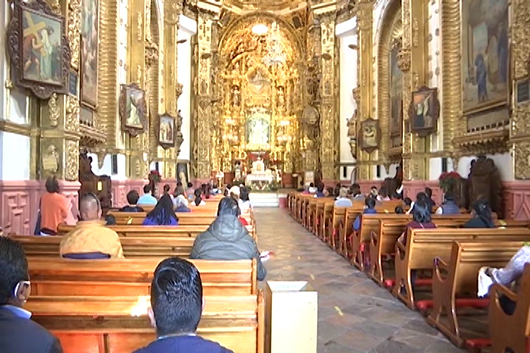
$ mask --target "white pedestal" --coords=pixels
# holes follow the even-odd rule
[[[318,301],[318,296],[316,291],[305,281],[268,281],[265,292],[266,318],[266,328],[265,353],[317,353]]]

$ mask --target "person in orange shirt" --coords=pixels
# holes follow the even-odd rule
[[[123,258],[123,251],[119,237],[117,233],[111,229],[105,226],[105,221],[101,219],[102,212],[99,199],[93,194],[85,194],[80,201],[80,214],[82,221],[77,222],[76,226],[72,231],[65,235],[60,245],[60,253],[61,257],[77,259],[93,259],[116,258]]]
[[[41,216],[40,231],[40,235],[57,235],[57,229],[59,225],[64,222],[68,215],[69,207],[66,198],[59,193],[59,185],[55,176],[47,178],[46,183],[46,193],[41,197],[40,204],[40,218]]]

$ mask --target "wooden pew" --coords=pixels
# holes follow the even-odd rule
[[[386,284],[382,266],[382,256],[389,254],[394,254],[395,248],[395,244],[398,239],[405,230],[407,224],[412,219],[406,218],[407,219],[381,220],[380,223],[379,232],[372,231],[370,235],[369,254],[370,252],[370,265],[368,273],[373,280],[380,285]],[[433,215],[432,220],[438,227],[451,228],[456,228],[460,226],[469,219],[456,215]]]
[[[194,238],[186,237],[122,237],[120,240],[125,258],[156,258],[161,259],[174,256],[185,258],[189,258],[194,241]],[[59,247],[63,237],[61,236],[38,237],[32,236],[10,236],[14,240],[21,242],[27,257],[42,257],[59,258]]]
[[[486,229],[459,229],[439,228],[437,229],[409,229],[406,244],[396,242],[395,268],[396,278],[392,291],[393,295],[403,301],[409,308],[414,309],[415,305],[414,296],[412,286],[411,271],[416,270],[425,270],[432,269],[434,258],[439,258],[447,263],[450,259],[452,244],[455,240],[460,242],[478,240],[483,241],[493,240],[500,241],[527,241],[530,237],[530,230],[526,228]],[[422,283],[417,280],[416,285]]]
[[[178,213],[177,214],[179,221],[178,220],[179,225],[209,225],[216,219],[217,215],[217,211],[213,212],[200,212]],[[111,211],[107,214],[114,217],[116,221],[116,225],[141,225],[145,219],[147,214],[146,212],[121,212]],[[253,224],[253,220],[250,214],[242,215],[242,217],[246,219],[249,224]]]
[[[177,237],[189,237],[194,238],[208,229],[209,225],[205,225],[201,226],[109,226],[108,228],[112,229],[121,237]],[[63,236],[75,228],[75,226],[65,225],[60,225],[58,229],[58,234]],[[257,241],[256,229],[252,226],[246,226],[247,232]]]
[[[505,353],[509,347],[514,353],[524,353],[528,352],[530,336],[530,264],[526,264],[522,278],[517,292],[514,292],[503,285],[497,284],[492,285],[489,292],[490,303],[489,310],[489,331],[491,339],[491,353]],[[501,307],[499,303],[500,296],[505,296],[517,303],[513,315],[507,315]]]
[[[65,353],[129,353],[148,344],[156,339],[155,331],[151,326],[144,307],[138,305],[140,297],[44,297],[31,297],[25,307],[32,312],[32,319],[48,329],[60,340]],[[263,296],[260,290],[259,294],[238,296],[205,296],[205,306],[198,329],[198,334],[208,339],[215,341],[237,353],[264,353],[264,305]],[[149,297],[143,298],[148,301]]]
[[[32,284],[32,294],[42,296],[113,296],[117,295],[132,296],[149,295],[151,282],[154,271],[161,259],[130,259],[96,260],[77,260],[46,258],[29,258],[29,271]],[[244,295],[257,293],[257,260],[216,261],[212,260],[190,260],[199,270],[203,284],[205,295]]]
[[[466,307],[486,308],[490,300],[477,298],[476,294],[478,286],[478,272],[482,266],[500,268],[505,266],[516,252],[523,246],[523,242],[498,241],[453,242],[450,259],[448,262],[435,258],[433,269],[432,287],[433,301],[425,301],[425,306],[433,306],[432,310],[428,317],[428,322],[443,333],[456,345],[460,347],[464,345],[465,340],[460,329],[457,314],[457,308]]]

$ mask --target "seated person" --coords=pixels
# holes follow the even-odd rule
[[[317,187],[317,190],[315,194],[314,195],[315,198],[319,198],[326,197],[325,192],[324,194],[325,185],[323,183],[319,183]]]
[[[202,198],[203,190],[200,188],[199,188],[194,191],[194,199],[192,203],[191,201],[191,205],[198,206],[202,206],[206,205],[205,201]]]
[[[175,226],[178,225],[178,218],[175,213],[173,209],[173,203],[170,196],[168,194],[164,194],[160,199],[155,207],[152,211],[148,213],[142,224],[145,225],[171,225]]]
[[[29,280],[28,263],[22,247],[18,242],[6,237],[0,237],[0,351],[7,353],[63,353],[62,347],[58,339],[40,325],[30,319],[32,314],[22,308],[29,298],[31,286]]]
[[[404,210],[402,206],[396,206],[395,209],[395,213],[398,214],[405,214]]]
[[[430,207],[432,213],[433,208],[436,207],[436,204],[432,198],[432,189],[428,187],[426,187],[425,190],[425,194],[427,198],[426,200],[427,202],[428,207]]]
[[[151,323],[156,329],[157,339],[144,348],[138,349],[133,353],[176,353],[180,352],[199,353],[234,353],[215,342],[204,339],[196,334],[201,317],[204,304],[203,289],[200,274],[196,267],[191,263],[178,257],[172,257],[162,261],[155,270],[150,293],[151,306],[148,311]]]
[[[441,206],[437,208],[435,214],[440,215],[452,215],[461,214],[460,209],[458,205],[456,204],[455,200],[454,195],[450,193],[446,193],[444,197],[444,201]]]
[[[413,220],[407,224],[404,232],[398,239],[401,243],[406,244],[407,238],[407,234],[409,229],[431,229],[436,228],[436,225],[432,222],[431,217],[431,213],[429,207],[425,201],[419,201],[415,203],[412,212]]]
[[[491,278],[494,283],[498,283],[508,287],[519,280],[523,275],[525,264],[530,262],[530,247],[525,245],[515,254],[504,268],[494,269],[496,268],[487,268],[485,272]],[[499,298],[500,305],[508,315],[514,314],[516,303],[504,295]]]
[[[340,189],[341,191],[342,187],[341,183],[337,183],[334,189],[333,190],[332,196],[334,196],[338,198],[341,195],[339,195],[340,193]]]
[[[139,195],[137,191],[136,190],[132,190],[128,192],[127,196],[127,200],[129,205],[125,206],[120,209],[120,212],[144,212],[143,208],[137,206],[137,205],[139,201]]]
[[[377,196],[377,201],[381,201],[379,202],[386,201],[390,201],[390,198],[387,190],[384,186],[382,187],[381,187]]]
[[[137,204],[142,205],[156,205],[157,201],[157,200],[151,193],[152,190],[150,185],[148,184],[143,187],[143,190],[144,194],[138,199]]]
[[[379,193],[377,186],[372,186],[370,190],[370,193],[365,197],[374,196],[372,197],[377,197]]]
[[[376,200],[375,197],[367,197],[365,200],[365,207],[363,211],[363,214],[376,214],[377,212],[375,208],[376,204]],[[358,215],[355,220],[353,224],[353,230],[358,232],[361,226],[361,215]]]
[[[361,191],[360,185],[356,183],[355,183],[351,186],[350,190],[354,201],[364,201],[365,199],[365,195],[362,194]]]
[[[258,280],[263,281],[266,275],[266,270],[260,259],[260,254],[255,241],[250,235],[239,219],[240,211],[236,200],[230,197],[224,197],[219,203],[217,217],[207,230],[195,238],[190,257],[192,259],[228,260],[251,259],[255,258],[258,262],[258,272],[257,276]]]
[[[188,182],[186,191],[185,192],[186,197],[191,201],[194,197],[194,193],[193,184],[190,182]]]
[[[420,202],[427,203],[427,195],[423,192],[419,192],[416,196],[416,200],[417,201],[411,202],[410,207],[407,213],[407,214],[411,214],[413,212],[414,206],[416,202]],[[406,199],[405,202],[407,202]]]
[[[241,187],[240,190],[239,200],[238,203],[242,214],[249,214],[252,208],[252,207],[249,196],[249,191],[247,187]]]
[[[472,214],[472,218],[463,225],[463,228],[496,228],[495,224],[492,218],[492,212],[486,200],[479,200],[473,205]]]
[[[191,212],[191,211],[188,207],[188,201],[185,196],[184,191],[182,187],[178,187],[176,188],[174,196],[173,201],[175,209],[175,212]]]
[[[83,196],[80,201],[80,216],[82,220],[77,223],[74,229],[64,236],[60,246],[60,254],[62,257],[97,258],[123,258],[123,252],[119,237],[116,232],[105,226],[105,220],[101,220],[102,212],[100,202],[96,195],[90,193]]]
[[[308,192],[310,194],[315,194],[317,192],[317,188],[315,187],[314,183],[310,183],[309,185]]]
[[[347,197],[348,189],[344,188],[341,188],[339,191],[339,197],[335,200],[334,205],[334,206],[339,207],[352,207],[353,205],[352,200]]]

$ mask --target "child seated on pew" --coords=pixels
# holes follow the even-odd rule
[[[151,323],[156,329],[157,339],[145,347],[135,351],[134,353],[174,353],[178,352],[209,353],[234,353],[219,344],[196,335],[197,328],[201,319],[203,307],[203,289],[200,274],[196,267],[191,263],[181,258],[173,257],[164,260],[156,267],[151,287],[151,307],[148,312]]]
[[[148,213],[142,224],[143,225],[170,225],[174,226],[178,225],[178,218],[173,210],[174,206],[170,196],[168,194],[164,194],[160,199],[155,207],[152,211]]]
[[[7,237],[0,237],[0,351],[7,353],[63,353],[62,347],[58,339],[40,325],[30,319],[31,313],[23,308],[30,295],[30,285],[27,260],[22,247],[19,243]]]
[[[377,212],[375,208],[376,204],[376,200],[375,197],[369,197],[365,199],[365,207],[363,211],[363,214],[376,214]],[[353,230],[358,232],[361,226],[361,215],[358,215],[355,220],[353,224]]]

